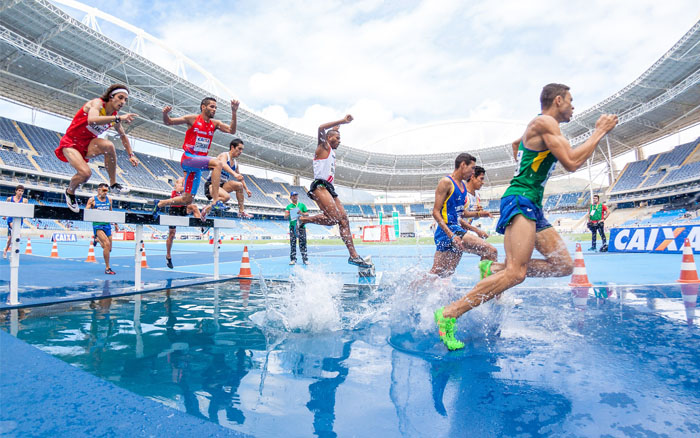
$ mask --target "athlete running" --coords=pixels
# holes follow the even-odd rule
[[[433,215],[437,225],[434,235],[436,250],[432,267],[429,273],[444,277],[451,276],[458,265],[464,252],[479,255],[484,260],[495,261],[497,257],[497,250],[484,240],[489,235],[471,224],[471,220],[476,217],[489,216],[487,212],[480,210],[476,190],[483,184],[484,170],[481,166],[475,166],[475,158],[467,153],[462,153],[455,159],[455,169],[453,173],[441,179],[436,190]],[[474,177],[478,169],[480,178]],[[481,184],[476,183],[477,179],[481,180]],[[472,231],[476,236],[467,232]]]
[[[138,116],[132,112],[119,117],[118,113],[128,100],[129,90],[124,84],[114,84],[108,88],[101,97],[88,101],[77,112],[55,151],[57,158],[62,161],[67,162],[76,170],[76,174],[72,177],[65,192],[66,204],[71,211],[76,212],[80,210],[75,194],[75,190],[90,179],[92,172],[87,164],[90,158],[100,155],[104,155],[104,163],[108,173],[110,182],[110,188],[116,193],[126,194],[130,191],[127,187],[122,187],[116,180],[116,166],[117,160],[115,146],[111,141],[98,137],[112,127],[116,130],[133,166],[137,166],[139,162],[132,150],[129,140],[123,128],[123,123],[130,123]]]
[[[117,274],[110,268],[110,255],[112,247],[112,228],[110,223],[102,222],[93,222],[93,226],[94,236],[96,237],[103,249],[103,256],[105,263],[105,274],[112,275]],[[104,183],[98,184],[98,194],[88,199],[85,209],[92,209],[112,211],[111,201],[107,195],[110,190],[109,186]],[[119,227],[115,223],[114,231],[117,232]]]
[[[323,213],[312,216],[302,216],[296,222],[298,227],[311,223],[322,225],[338,225],[341,237],[349,252],[348,263],[363,268],[373,267],[372,263],[360,257],[354,246],[347,214],[334,188],[334,182],[336,151],[340,143],[339,125],[350,123],[354,118],[350,115],[346,115],[344,119],[319,126],[318,131],[318,142],[313,163],[314,180],[311,184],[308,194],[317,204]]]
[[[435,311],[435,317],[441,341],[451,350],[463,348],[464,344],[455,338],[456,319],[466,312],[499,295],[504,291],[524,281],[527,276],[538,277],[558,277],[570,275],[573,270],[573,262],[564,242],[557,232],[545,219],[542,209],[542,201],[545,185],[558,160],[568,172],[576,171],[591,156],[601,139],[616,126],[618,119],[616,115],[604,114],[600,116],[590,137],[574,150],[560,129],[559,124],[570,121],[574,108],[568,86],[560,84],[548,84],[543,88],[540,98],[542,113],[529,123],[522,137],[513,143],[513,152],[517,162],[515,174],[501,200],[499,221],[496,230],[505,236],[504,244],[506,255],[505,264],[493,263],[485,278],[478,282],[475,287],[460,299]],[[532,260],[533,249],[537,249],[545,258]]]
[[[224,204],[228,202],[231,198],[229,194],[235,190],[239,209],[239,217],[246,219],[254,217],[244,211],[244,189],[249,198],[253,195],[245,183],[244,176],[240,173],[240,169],[236,159],[242,154],[245,146],[241,139],[235,138],[230,143],[230,148],[229,152],[223,152],[216,157],[222,164],[222,169],[220,179],[220,184],[219,197]],[[212,201],[212,189],[211,187],[212,179],[211,174],[205,184],[204,188],[206,197]]]
[[[196,204],[193,203],[188,205],[170,205],[168,213],[174,216],[186,216],[191,213],[195,218],[201,218],[199,209]],[[166,242],[166,264],[168,268],[173,269],[171,254],[172,245],[176,235],[176,226],[169,226],[169,233]],[[184,184],[185,178],[181,177],[176,181],[171,194],[171,198],[181,197],[184,190]]]
[[[217,129],[233,135],[236,131],[239,101],[231,100],[231,107],[232,117],[230,126],[214,118],[217,108],[217,101],[211,97],[206,97],[201,102],[200,107],[201,113],[172,118],[168,115],[173,108],[167,105],[163,110],[163,122],[167,125],[174,125],[187,124],[189,128],[186,132],[183,147],[184,151],[181,160],[181,165],[184,172],[185,183],[182,195],[166,200],[154,200],[153,216],[158,217],[161,208],[171,205],[190,205],[193,201],[199,186],[202,170],[211,170],[212,190],[211,188],[212,203],[204,210],[208,211],[212,208],[223,210],[227,209],[219,198],[219,188],[222,163],[215,157],[209,157],[208,152],[210,148],[214,133]]]
[[[23,185],[18,185],[15,190],[15,195],[7,198],[5,202],[20,203],[28,203],[27,199],[23,198],[23,196],[25,189]],[[3,258],[7,258],[7,254],[10,250],[11,244],[11,236],[13,224],[13,217],[5,217],[7,224],[8,228],[7,235],[7,243],[5,248],[3,252]],[[20,218],[20,228],[22,227],[24,219]]]
[[[497,261],[497,249],[485,240],[490,234],[473,225],[474,221],[481,217],[493,217],[490,212],[484,210],[480,202],[480,197],[478,192],[483,186],[486,172],[484,168],[480,166],[475,166],[473,175],[468,179],[466,184],[467,194],[467,200],[462,218],[460,218],[460,223],[465,230],[470,231],[476,235],[467,233],[463,240],[465,251],[474,254],[482,256],[479,265],[481,273],[481,278],[483,278],[493,262]]]

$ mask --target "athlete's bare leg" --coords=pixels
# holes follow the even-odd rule
[[[222,165],[220,161],[215,157],[211,157],[209,161],[209,168],[211,171],[211,186],[210,191],[212,198],[211,207],[215,204],[220,200],[219,196],[220,174],[221,176]]]
[[[168,236],[166,240],[166,259],[171,259],[171,250],[175,236],[176,236],[176,229],[170,228],[169,231]]]
[[[224,184],[223,188],[227,193],[231,193],[235,191],[236,198],[238,203],[239,213],[244,213],[244,191],[243,184],[239,182],[235,181],[229,181]]]
[[[300,224],[303,225],[307,223],[311,223],[323,225],[338,225],[341,238],[345,244],[349,252],[350,257],[355,258],[359,257],[354,245],[347,215],[339,198],[333,198],[325,187],[319,186],[313,193],[315,201],[323,213],[318,215],[310,216],[302,216],[298,219]]]
[[[553,227],[548,228],[536,233],[535,244],[535,249],[546,258],[544,259],[532,259],[528,264],[527,277],[559,277],[571,275],[573,271],[573,261],[565,243]],[[503,263],[492,263],[490,272],[494,273],[504,270],[506,265]]]
[[[190,193],[185,192],[182,195],[167,199],[161,200],[158,203],[158,207],[161,208],[172,205],[190,205],[194,200],[194,196]]]
[[[229,183],[228,181],[227,183],[226,183],[219,189],[218,194],[219,198],[223,203],[227,203],[230,199],[231,198],[229,194],[231,190],[226,187]],[[209,187],[209,193],[213,201],[214,197],[214,193],[213,195],[214,189],[213,185],[212,183]]]
[[[472,254],[479,255],[482,260],[486,260],[497,261],[497,249],[492,245],[481,238],[470,234],[465,234],[462,238],[463,247],[465,252]]]
[[[466,312],[495,297],[507,289],[523,282],[526,278],[528,267],[535,245],[536,236],[535,229],[535,222],[529,220],[521,215],[516,215],[506,229],[504,244],[506,255],[505,269],[485,278],[476,284],[474,288],[458,300],[445,307],[443,313],[444,317],[449,318],[453,317],[457,318]]]
[[[462,257],[462,252],[446,251],[436,251],[434,257],[434,262],[429,274],[434,274],[440,277],[447,277],[453,275]]]
[[[114,144],[109,140],[102,138],[95,138],[89,144],[88,149],[86,154],[86,158],[89,159],[100,155],[104,155],[104,163],[109,176],[110,186],[116,184],[116,162],[117,164],[116,150]]]
[[[103,249],[103,256],[105,263],[105,269],[111,269],[110,264],[110,256],[112,245],[112,241],[111,236],[108,237],[103,230],[97,230],[96,236],[101,245]]]
[[[62,151],[69,164],[76,170],[76,174],[71,179],[67,188],[67,193],[74,195],[77,188],[82,184],[89,180],[92,174],[91,170],[80,153],[80,152],[73,148],[63,148]]]

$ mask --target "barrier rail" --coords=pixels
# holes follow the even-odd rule
[[[23,204],[0,202],[0,217],[4,216],[13,218],[14,223],[18,223],[22,219],[37,219],[70,220],[90,222],[108,222],[113,223],[135,225],[135,269],[134,273],[135,291],[142,291],[141,272],[142,246],[143,240],[143,225],[152,225],[206,227],[213,228],[214,232],[213,258],[214,262],[214,280],[220,279],[219,268],[219,229],[224,228],[235,228],[238,224],[232,220],[215,218],[203,220],[189,217],[162,215],[156,218],[147,213],[137,213],[88,209],[76,213],[65,207],[45,206],[30,204]],[[10,277],[10,294],[8,304],[13,305],[19,305],[18,288],[21,227],[13,226],[11,234]]]

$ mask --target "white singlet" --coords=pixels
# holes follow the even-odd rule
[[[313,167],[314,179],[319,180],[324,180],[332,183],[334,179],[335,167],[335,149],[330,148],[329,156],[325,159],[313,159]]]

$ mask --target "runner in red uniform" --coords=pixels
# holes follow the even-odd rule
[[[97,137],[112,127],[119,133],[123,145],[129,156],[129,160],[133,166],[137,166],[139,161],[134,154],[121,122],[128,123],[132,122],[138,115],[131,113],[119,117],[118,112],[127,103],[129,91],[124,84],[114,84],[100,97],[89,101],[78,110],[55,152],[58,159],[69,163],[76,171],[65,192],[66,204],[73,211],[78,213],[80,209],[74,191],[82,184],[88,181],[91,176],[92,172],[87,164],[90,158],[100,155],[104,155],[104,161],[110,180],[110,189],[116,193],[128,193],[129,189],[120,185],[116,181],[116,151],[113,143],[106,139]]]
[[[168,116],[173,107],[167,106],[163,109],[163,122],[167,125],[187,124],[189,127],[185,135],[181,165],[184,172],[185,181],[183,194],[174,198],[154,201],[153,215],[157,217],[161,208],[172,205],[188,205],[192,203],[198,188],[203,170],[211,170],[212,190],[211,189],[212,203],[202,211],[207,212],[211,207],[224,210],[228,208],[219,199],[219,186],[222,163],[215,157],[209,157],[208,152],[213,138],[214,132],[218,129],[226,133],[232,134],[236,133],[238,101],[232,99],[231,104],[232,117],[230,126],[213,118],[216,112],[217,104],[215,98],[205,97],[200,104],[201,113],[199,115],[193,114],[175,118]]]

